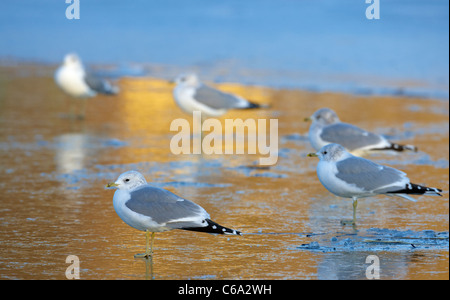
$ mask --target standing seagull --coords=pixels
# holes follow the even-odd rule
[[[353,198],[353,220],[349,221],[341,221],[342,224],[356,224],[356,210],[358,198],[368,197],[380,194],[398,196],[414,201],[416,201],[407,194],[418,195],[430,195],[441,196],[442,190],[419,185],[410,182],[405,173],[396,169],[378,164],[364,158],[354,156],[345,150],[345,148],[338,144],[330,144],[321,148],[319,152],[307,154],[311,157],[319,157],[320,160],[317,166],[317,173],[319,180],[326,189],[332,193],[340,197],[349,198]]]
[[[146,232],[146,252],[142,254],[136,254],[135,257],[139,258],[143,257],[147,258],[152,256],[153,241],[155,232],[161,232],[176,229],[195,231],[218,234],[223,234],[242,235],[239,231],[224,227],[210,220],[209,214],[200,206],[188,200],[182,198],[164,189],[153,187],[148,185],[143,175],[136,171],[129,171],[120,175],[116,182],[108,183],[106,187],[112,187],[117,188],[113,198],[113,205],[117,214],[125,223],[134,228]],[[151,231],[151,243],[149,248],[149,235]]]
[[[388,150],[401,151],[408,150],[417,151],[416,146],[397,144],[390,142],[382,136],[374,133],[369,132],[353,125],[341,122],[335,112],[328,108],[323,108],[316,111],[310,118],[306,118],[305,120],[313,120],[309,130],[309,139],[312,146],[317,151],[327,144],[333,143],[337,143],[345,147],[350,152],[359,156],[366,152],[380,150]]]
[[[109,82],[86,72],[80,59],[76,54],[70,53],[65,56],[63,64],[56,70],[54,77],[56,84],[67,94],[75,98],[83,98],[83,103],[82,112],[80,116],[83,119],[85,114],[86,98],[92,97],[99,93],[110,95],[117,94],[119,90],[117,86],[112,86]]]
[[[253,103],[239,96],[224,92],[208,86],[202,83],[195,74],[188,74],[186,75],[181,75],[175,79],[175,83],[177,84],[173,91],[173,95],[176,103],[182,110],[190,114],[194,111],[200,111],[208,116],[216,117],[225,114],[230,109],[265,108],[269,106]]]

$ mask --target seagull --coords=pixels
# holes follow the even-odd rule
[[[191,201],[180,197],[167,190],[149,186],[143,174],[133,170],[121,174],[115,182],[107,183],[106,188],[117,188],[113,198],[113,205],[116,212],[125,223],[134,228],[146,232],[146,252],[142,254],[136,254],[135,258],[150,258],[153,254],[153,243],[155,232],[162,232],[174,229],[179,229],[217,234],[241,235],[241,232],[236,230],[227,228],[212,221],[208,213],[200,206]],[[151,231],[151,242],[149,247],[149,237]]]
[[[267,108],[267,105],[253,103],[239,96],[232,94],[223,92],[219,90],[203,84],[195,74],[185,74],[178,76],[175,80],[176,86],[173,91],[173,95],[176,103],[181,109],[187,113],[191,114],[195,111],[200,111],[208,116],[215,117],[223,115],[230,109],[242,109],[263,108]]]
[[[417,147],[410,145],[402,145],[390,142],[382,136],[365,130],[351,124],[341,122],[335,112],[328,108],[323,108],[316,111],[310,118],[306,118],[305,121],[312,120],[312,123],[309,129],[309,139],[312,146],[317,151],[327,144],[333,143],[337,143],[345,147],[351,153],[359,156],[371,151],[386,150],[402,151],[406,150],[417,151]]]
[[[319,180],[326,189],[337,196],[345,198],[351,198],[353,201],[353,218],[350,222],[346,221],[341,221],[342,224],[356,224],[356,214],[357,200],[360,198],[379,195],[399,196],[415,202],[415,199],[407,195],[424,195],[441,196],[442,190],[411,183],[406,173],[388,166],[384,166],[363,158],[354,156],[347,151],[344,147],[338,144],[328,144],[320,149],[317,153],[309,153],[308,157],[319,157],[320,160],[317,166],[317,173]]]
[[[99,93],[109,95],[113,95],[119,93],[119,88],[110,84],[109,82],[90,73],[86,72],[80,59],[75,53],[69,53],[64,58],[63,64],[55,71],[54,79],[59,88],[72,97],[84,99],[93,97]],[[82,115],[80,117],[84,118],[85,101],[83,101]]]

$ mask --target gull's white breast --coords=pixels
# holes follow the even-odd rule
[[[338,172],[338,171],[335,163],[320,160],[317,167],[317,172],[319,180],[327,190],[336,195],[342,197],[347,198],[351,198],[355,196],[361,197],[365,195],[366,192],[354,184],[349,184],[335,176]]]
[[[312,124],[309,131],[308,136],[311,144],[316,151],[320,150],[322,147],[328,144],[329,143],[324,141],[320,138],[320,134],[322,133],[323,128],[314,124]]]
[[[82,68],[77,68],[62,66],[56,71],[55,76],[55,80],[59,87],[65,91],[65,92],[74,97],[90,97],[95,95],[95,91],[91,90],[84,80],[85,73]]]

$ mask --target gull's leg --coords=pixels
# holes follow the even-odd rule
[[[152,280],[154,279],[153,270],[153,257],[151,256],[148,258],[143,258],[144,261],[146,266],[145,279],[148,280]]]
[[[75,99],[71,98],[67,101],[69,101],[69,110],[67,115],[65,116],[71,120],[75,120],[76,118],[76,105],[75,100],[78,101],[78,99]]]
[[[152,251],[154,235],[156,233],[152,232],[151,248],[149,250],[149,245],[150,231],[148,230],[146,230],[146,249],[145,253],[137,254],[133,257],[138,258],[148,258],[152,256]]]
[[[87,98],[82,98],[81,100],[82,104],[81,102],[81,108],[80,112],[77,117],[79,120],[83,120],[85,119],[86,111],[87,102]]]
[[[355,197],[352,198],[353,202],[352,204],[353,206],[353,219],[349,220],[345,220],[345,219],[340,221],[341,225],[351,225],[355,226],[356,224],[356,214],[357,202],[357,198]]]
[[[353,200],[353,225],[357,224],[356,223],[356,210],[358,202],[356,197],[354,197]]]
[[[153,244],[155,233],[156,232],[152,232],[151,238],[150,251],[150,256],[153,256]]]

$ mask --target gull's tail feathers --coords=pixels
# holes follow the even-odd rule
[[[227,228],[216,223],[209,219],[205,219],[204,221],[206,221],[207,225],[203,227],[192,227],[180,228],[184,230],[203,232],[207,233],[220,234],[222,234],[241,235],[241,232],[236,230]]]

